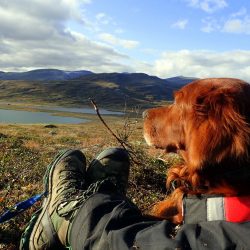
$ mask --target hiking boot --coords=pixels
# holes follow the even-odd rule
[[[129,167],[130,165],[128,152],[124,149],[120,148],[109,148],[100,153],[96,158],[92,161],[87,169],[87,179],[90,184],[102,180],[109,178],[114,182],[117,188],[121,193],[126,194],[128,183]]]
[[[81,195],[85,187],[86,167],[86,159],[82,152],[77,150],[66,150],[58,155],[48,167],[44,179],[44,183],[46,194],[42,207],[35,213],[28,226],[23,234],[20,245],[20,249],[24,250],[28,249],[32,250],[43,249],[65,249],[67,239],[67,235],[72,216],[76,209],[76,201]]]

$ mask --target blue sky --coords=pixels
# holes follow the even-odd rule
[[[38,68],[57,68],[67,70],[76,70],[83,69],[98,72],[142,72],[164,78],[180,75],[192,77],[236,77],[250,81],[250,1],[244,0],[135,0],[12,0],[1,0],[0,5],[0,71],[20,71]]]

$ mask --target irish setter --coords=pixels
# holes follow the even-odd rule
[[[184,161],[183,165],[171,167],[168,171],[166,184],[169,189],[174,186],[172,193],[164,200],[156,204],[153,209],[152,214],[157,217],[168,219],[175,223],[182,223],[182,199],[184,194],[220,194],[224,196],[241,196],[250,194],[250,85],[243,81],[237,79],[227,78],[212,78],[195,81],[185,86],[175,93],[175,99],[173,104],[165,107],[149,109],[144,112],[144,136],[147,143],[158,148],[164,149],[168,152],[177,152],[182,156]]]

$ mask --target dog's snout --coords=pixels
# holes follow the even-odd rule
[[[148,117],[148,110],[145,110],[142,114],[142,118],[145,119]]]

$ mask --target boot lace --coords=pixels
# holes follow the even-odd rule
[[[85,190],[83,190],[77,195],[69,197],[67,201],[60,203],[58,207],[57,208],[57,212],[59,216],[66,217],[66,216],[72,218],[75,211],[77,211],[86,200],[94,194],[98,192],[113,191],[119,191],[119,186],[116,179],[111,177],[109,177],[102,180],[97,181],[89,185],[89,187]]]

